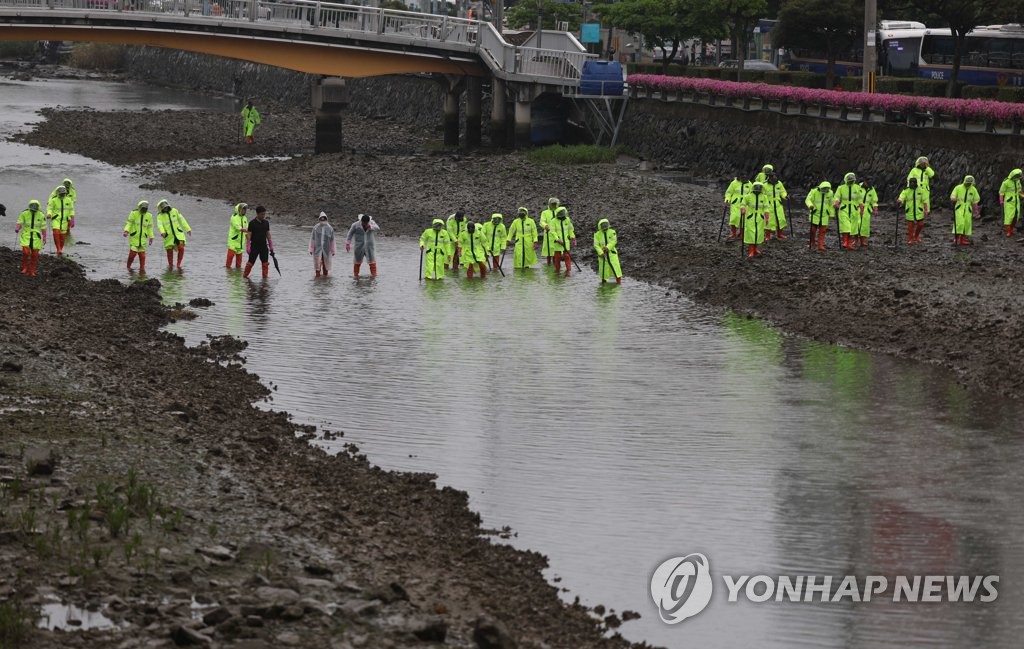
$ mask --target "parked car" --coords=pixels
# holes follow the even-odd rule
[[[778,71],[779,68],[770,62],[761,60],[744,60],[744,70]],[[719,67],[726,68],[738,68],[738,60],[732,59],[728,59],[720,62]]]

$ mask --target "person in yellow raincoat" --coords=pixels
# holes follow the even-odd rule
[[[999,191],[999,200],[1003,210],[1004,219],[1003,223],[1006,237],[1012,237],[1015,227],[1020,219],[1022,210],[1021,201],[1024,197],[1024,190],[1022,190],[1022,170],[1018,168],[1011,171],[1007,178],[1002,181]]]
[[[871,232],[871,221],[873,217],[877,217],[879,200],[877,192],[870,178],[866,178],[861,182],[861,186],[865,193],[864,198],[864,210],[860,220],[859,229],[852,233],[853,238],[859,238],[860,244],[863,248],[868,248],[868,242]]]
[[[448,267],[448,250],[450,242],[450,236],[445,223],[441,218],[433,219],[432,226],[424,231],[419,240],[420,249],[424,253],[424,278],[440,280],[444,278],[444,272]]]
[[[741,224],[741,218],[742,204],[745,196],[751,193],[752,188],[752,184],[745,173],[740,173],[730,184],[727,188],[724,197],[724,203],[729,210],[730,239],[735,239]]]
[[[519,206],[516,217],[508,228],[507,243],[514,243],[513,256],[513,267],[517,269],[530,267],[537,263],[538,232],[536,223],[529,215],[528,209]]]
[[[834,215],[834,196],[831,185],[828,181],[823,181],[809,192],[805,200],[805,204],[809,209],[810,234],[808,248],[813,247],[816,238],[818,251],[825,251],[825,239],[830,218]]]
[[[980,196],[973,176],[967,174],[961,184],[957,185],[953,190],[950,197],[954,207],[954,222],[953,227],[954,243],[960,245],[973,245],[968,238],[973,234],[972,220],[980,215]]]
[[[243,122],[243,127],[246,144],[254,144],[254,132],[257,126],[261,124],[261,118],[259,113],[252,103],[254,102],[250,99],[242,110],[241,115]]]
[[[51,220],[51,225],[56,252],[58,257],[62,256],[66,238],[74,222],[74,202],[65,186],[61,185],[54,190],[55,195],[49,199],[47,207],[47,218]]]
[[[598,228],[593,237],[595,250],[598,256],[598,273],[601,283],[606,283],[607,279],[615,278],[617,284],[621,284],[622,276],[621,266],[617,249],[617,232],[611,227],[608,218],[601,218],[598,223]]]
[[[567,210],[563,205],[556,209],[554,221],[548,223],[547,237],[552,238],[551,247],[554,257],[554,265],[556,273],[560,271],[560,265],[564,258],[567,276],[572,270],[570,251],[576,245],[574,227]]]
[[[842,236],[842,248],[850,250],[856,249],[857,245],[851,240],[851,234],[859,230],[861,217],[864,210],[864,199],[865,193],[862,187],[856,183],[856,175],[851,172],[845,174],[843,184],[836,189],[834,207],[837,211],[839,224],[839,231]]]
[[[751,193],[744,196],[741,208],[741,214],[743,218],[743,241],[748,247],[748,259],[763,255],[759,247],[765,242],[765,229],[767,225],[769,212],[771,208],[770,201],[763,191],[764,187],[762,183],[755,181],[752,185]]]
[[[20,273],[35,277],[39,253],[46,243],[47,231],[46,215],[40,208],[39,200],[31,200],[28,204],[28,208],[20,213],[18,220],[15,226],[15,232],[19,234],[19,242],[22,252]]]
[[[771,239],[772,233],[776,233],[777,239],[782,240],[787,238],[784,231],[788,224],[785,212],[784,202],[788,198],[788,194],[783,184],[773,171],[769,171],[767,179],[763,184],[763,192],[770,203],[769,218],[765,234],[766,240]],[[765,167],[770,168],[771,164]]]
[[[486,277],[486,260],[487,248],[482,229],[470,221],[460,236],[459,247],[461,251],[461,262],[467,269],[467,277],[472,279],[475,265],[479,266],[481,278]]]
[[[148,210],[148,201],[142,200],[137,204],[137,208],[130,212],[125,224],[122,236],[129,239],[130,250],[127,261],[127,267],[130,271],[137,255],[139,259],[139,274],[145,274],[145,266],[147,245],[153,242],[154,235],[152,214]]]
[[[482,226],[484,239],[487,246],[487,252],[491,259],[491,267],[496,270],[499,266],[500,261],[499,257],[507,246],[507,229],[503,222],[503,215],[499,213],[493,213],[490,220]]]
[[[552,197],[548,199],[547,208],[541,211],[538,224],[539,232],[541,239],[541,246],[540,255],[545,258],[548,265],[553,263],[554,250],[552,246],[552,241],[547,235],[550,222],[554,220],[556,211],[560,205],[559,198]]]
[[[896,202],[905,209],[907,225],[907,246],[921,243],[921,233],[923,229],[924,221],[930,211],[926,193],[919,185],[916,178],[909,178],[907,187],[902,191]]]
[[[177,269],[181,270],[185,247],[185,239],[191,236],[192,229],[183,215],[177,209],[172,207],[166,199],[162,199],[158,202],[157,227],[159,232],[163,239],[163,245],[166,252],[168,267],[174,266],[174,251],[177,250]]]
[[[246,244],[246,235],[248,230],[247,207],[247,203],[237,203],[229,220],[229,229],[227,237],[227,254],[225,268],[231,268],[233,261],[235,268],[241,269]]]
[[[447,251],[447,264],[458,270],[461,257],[460,243],[461,236],[467,229],[468,221],[465,217],[464,211],[460,209],[448,217],[446,226],[449,236],[449,241]]]

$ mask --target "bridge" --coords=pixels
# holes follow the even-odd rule
[[[453,17],[309,0],[0,0],[0,40],[62,40],[143,45],[191,51],[253,62],[324,76],[314,95],[319,117],[340,122],[341,91],[332,77],[362,77],[404,73],[433,73],[445,81],[444,118],[446,144],[458,144],[461,95],[466,92],[466,145],[479,145],[483,78],[490,78],[493,98],[492,129],[504,131],[510,99],[514,106],[516,141],[528,141],[532,100],[544,93],[572,94],[578,87],[584,62],[593,57],[570,33],[549,31],[535,33],[524,47],[508,43],[491,23]]]

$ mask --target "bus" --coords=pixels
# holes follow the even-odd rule
[[[822,74],[826,74],[827,62],[825,53],[821,51],[795,49],[786,52],[782,57],[783,64],[788,65],[788,69]],[[857,44],[853,49],[837,54],[834,70],[837,76],[860,76],[863,68],[863,45]],[[897,33],[901,34],[915,30],[925,30],[926,26],[922,23],[914,21],[882,21],[880,25],[882,34],[891,33]],[[879,60],[881,60],[883,48],[879,48]]]
[[[978,26],[967,35],[965,52],[962,57],[958,80],[966,84],[986,86],[1024,86],[1024,26],[1017,24]],[[949,29],[937,29],[916,27],[906,28],[901,27],[881,30],[881,48],[879,54],[880,72],[885,75],[943,80],[949,80],[955,51],[954,40]]]

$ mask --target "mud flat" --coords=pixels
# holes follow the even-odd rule
[[[286,414],[253,407],[269,390],[241,366],[242,341],[224,337],[193,349],[160,328],[172,317],[188,317],[202,306],[167,308],[160,303],[158,282],[87,281],[77,265],[45,256],[36,279],[18,275],[19,255],[5,248],[0,249],[0,296],[7,307],[0,314],[0,609],[0,640],[11,647],[164,647],[187,645],[225,647],[387,647],[437,644],[459,647],[629,647],[612,629],[623,614],[599,616],[581,606],[562,603],[556,588],[543,579],[544,556],[500,544],[467,506],[466,493],[437,486],[432,475],[389,472],[372,466],[354,446],[333,457],[307,443],[312,432],[290,422]],[[59,633],[34,629],[40,610],[51,613],[43,620],[66,630]]]

